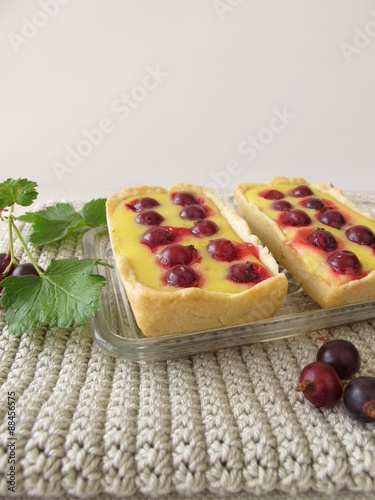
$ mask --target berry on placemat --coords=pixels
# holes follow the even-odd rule
[[[315,361],[306,366],[301,372],[298,385],[296,389],[298,392],[302,392],[308,401],[318,407],[325,407],[332,406],[340,400],[343,392],[343,387],[339,377],[335,369],[329,364]]]
[[[318,361],[327,363],[334,367],[340,379],[348,379],[358,372],[361,364],[360,357],[358,350],[351,342],[343,339],[334,339],[326,342],[318,349],[316,360]]]
[[[350,381],[348,385],[345,387],[343,399],[345,407],[352,417],[363,422],[371,422],[375,421],[375,377],[369,376],[360,376]]]
[[[0,273],[3,273],[9,265],[11,261],[11,255],[8,253],[0,253]]]
[[[39,276],[39,274],[32,263],[27,262],[25,263],[19,264],[19,265],[15,267],[11,274],[13,276],[23,276],[32,275]],[[40,272],[43,273],[44,269],[38,266]]]

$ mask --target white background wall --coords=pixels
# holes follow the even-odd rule
[[[375,2],[367,0],[163,0],[0,0],[1,51],[0,108],[0,144],[1,177],[29,177],[42,187],[71,188],[157,184],[167,186],[179,180],[230,189],[242,181],[264,182],[276,175],[301,175],[311,181],[328,181],[346,190],[375,190]],[[146,75],[157,72],[156,79]],[[91,134],[91,144],[85,134]]]

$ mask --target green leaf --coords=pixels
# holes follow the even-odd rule
[[[10,276],[2,281],[2,295],[0,301],[0,305],[7,309],[6,318],[10,332],[16,334],[22,334],[40,322],[55,323],[60,327],[68,327],[75,323],[82,324],[95,315],[99,306],[100,296],[100,288],[106,284],[103,276],[91,274],[94,267],[100,264],[106,265],[102,261],[90,259],[64,259],[62,260],[52,260],[45,273],[41,276],[24,276],[16,277]]]
[[[76,230],[85,227],[94,227],[106,225],[106,211],[105,207],[106,199],[100,198],[101,199],[92,200],[86,203],[80,212],[76,211],[70,203],[60,203],[37,212],[28,212],[18,217],[18,220],[33,224],[33,232],[30,237],[30,242],[35,245],[45,245],[59,240]]]
[[[31,205],[38,195],[37,191],[34,189],[37,185],[36,183],[24,178],[24,179],[19,178],[17,180],[9,178],[0,184],[0,207],[1,209],[12,206],[16,204],[23,206],[27,206]]]
[[[102,226],[107,224],[106,215],[106,198],[98,198],[100,199],[95,199],[88,202],[84,205],[80,213],[85,222],[85,225],[89,226],[94,227]]]
[[[35,212],[26,212],[26,213],[21,215],[16,218],[19,220],[28,223],[33,223],[34,221]]]
[[[30,222],[32,222],[34,231],[30,236],[30,242],[36,245],[42,245],[54,242],[66,236],[73,231],[84,225],[84,221],[80,214],[68,203],[58,203],[54,206],[48,207],[40,211],[33,213],[27,213],[23,216],[19,217],[19,220]]]

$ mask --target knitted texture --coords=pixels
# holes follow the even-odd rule
[[[109,356],[93,342],[89,323],[65,329],[41,325],[17,338],[9,333],[5,321],[5,311],[0,312],[0,495],[7,498],[111,498],[153,496],[211,498],[225,497],[248,498],[254,495],[282,499],[290,497],[315,498],[327,495],[349,498],[365,498],[375,494],[375,424],[361,424],[348,416],[342,402],[329,409],[317,409],[295,391],[301,369],[314,360],[320,343],[316,332],[289,339],[255,344],[145,365]],[[375,375],[375,319],[329,329],[330,337],[351,340],[358,348],[362,357],[361,374]],[[51,258],[82,257],[80,237],[72,235],[63,242],[31,250],[40,266],[47,267]],[[8,490],[10,466],[8,394],[15,394],[15,494]],[[8,244],[5,224],[0,224],[0,251],[6,251]],[[22,233],[26,239],[31,231],[30,226],[19,224]],[[16,244],[16,257],[27,260],[21,246]]]

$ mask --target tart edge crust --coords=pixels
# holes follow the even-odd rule
[[[375,220],[372,215],[360,211],[358,207],[339,189],[328,184],[320,183],[308,183],[304,178],[276,176],[267,183],[241,183],[235,187],[235,197],[239,214],[247,221],[252,230],[270,250],[277,261],[288,270],[293,277],[310,296],[314,300],[323,308],[332,307],[375,299],[375,271],[372,271],[362,279],[350,281],[344,284],[332,286],[315,274],[311,273],[302,263],[287,244],[287,239],[276,222],[261,211],[257,206],[246,199],[246,190],[262,185],[270,187],[280,184],[305,184],[324,193],[328,193],[351,210]]]
[[[260,245],[258,237],[252,234],[246,221],[233,209],[225,204],[211,191],[201,186],[179,182],[168,189],[156,186],[143,186],[126,188],[110,196],[106,205],[109,234],[117,269],[125,289],[139,327],[146,337],[157,337],[174,333],[192,332],[202,330],[246,323],[275,316],[287,293],[287,280],[285,275],[279,272],[279,266],[267,248]],[[242,240],[251,243],[259,248],[259,260],[269,269],[273,276],[239,293],[229,293],[209,291],[196,287],[163,292],[155,290],[137,281],[132,268],[118,246],[112,217],[117,205],[132,196],[151,196],[158,193],[170,193],[183,190],[191,191],[210,200]]]

